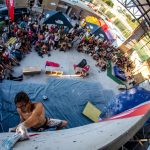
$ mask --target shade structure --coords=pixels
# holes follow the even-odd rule
[[[89,16],[85,18],[85,21],[89,23],[94,24],[100,27],[103,27],[101,28],[105,31],[103,32],[107,31],[108,27],[109,28],[107,24],[106,24],[104,20],[101,19],[99,20],[96,18],[92,16]]]
[[[101,38],[105,40],[109,40],[107,37],[107,36],[103,30],[102,27],[96,25],[88,22],[85,24],[89,27],[91,34],[95,34],[93,35],[98,36]]]
[[[105,32],[110,28],[106,25],[108,24],[104,24],[102,27],[103,31]]]
[[[114,42],[115,39],[114,38],[109,29],[106,31],[105,32],[105,33],[109,41]]]
[[[61,12],[53,10],[49,10],[51,11],[47,11],[46,14],[46,18],[43,23],[46,24],[54,24],[60,26],[65,26],[69,28],[72,28],[73,27],[66,15]]]
[[[98,19],[92,16],[87,16],[85,19],[86,22],[94,24],[98,26],[100,26],[100,23]]]
[[[99,22],[100,26],[102,26],[106,24],[104,20],[100,19]]]
[[[89,16],[85,18],[85,22],[88,27],[90,28],[91,33],[95,35],[96,36],[98,36],[104,39],[104,40],[108,40],[112,42],[114,41],[113,35],[112,35],[110,31],[108,31],[109,29],[109,27],[103,19],[99,19],[99,20],[96,18],[92,16]]]
[[[97,29],[101,28],[95,24],[87,22],[86,23],[87,27],[89,28],[91,33],[94,33]]]
[[[102,38],[105,40],[109,41],[109,40],[107,36],[101,27],[98,27],[100,28],[96,30],[93,34]]]
[[[102,28],[105,33],[109,28],[107,24],[106,24],[104,20],[101,19],[100,21],[99,19],[100,25]]]

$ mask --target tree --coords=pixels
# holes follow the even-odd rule
[[[132,18],[130,14],[126,13],[126,17],[130,20],[132,20]]]
[[[101,0],[104,2],[109,6],[112,7],[114,6],[114,3],[110,0]]]

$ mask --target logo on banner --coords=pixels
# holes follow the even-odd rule
[[[64,24],[63,21],[59,20],[55,20],[56,23],[59,24]]]

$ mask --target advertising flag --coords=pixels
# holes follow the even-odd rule
[[[12,22],[14,19],[14,0],[8,0],[9,4],[9,9],[8,7],[9,11],[9,17]]]
[[[8,6],[9,8],[9,0],[5,0],[6,5],[9,10]]]

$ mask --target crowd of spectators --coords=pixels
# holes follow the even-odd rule
[[[0,37],[0,79],[3,80],[8,72],[13,72],[13,66],[20,65],[20,63],[19,63],[26,55],[30,53],[32,49],[36,49],[34,50],[37,51],[38,55],[42,57],[46,54],[51,57],[50,51],[55,49],[55,50],[59,48],[60,50],[65,52],[70,49],[71,49],[73,41],[76,35],[69,32],[69,29],[62,26],[61,27],[52,25],[50,26],[43,24],[40,23],[40,22],[42,18],[40,13],[38,19],[34,19],[34,17],[25,15],[22,17],[20,21],[14,22],[10,22],[10,26],[6,25],[3,29],[3,33]],[[13,42],[9,42],[9,38],[13,38]],[[77,26],[73,27],[77,29]]]
[[[86,53],[90,55],[97,62],[96,66],[99,67],[100,67],[101,70],[104,71],[109,67],[108,64],[109,59],[113,64],[113,65],[117,65],[121,70],[127,72],[131,72],[131,71],[134,67],[134,65],[132,61],[121,52],[119,48],[114,47],[111,42],[107,41],[105,41],[102,39],[89,34],[90,35],[86,36],[88,34],[84,34],[86,35],[82,37],[81,40],[78,45],[77,50],[80,52]]]
[[[82,52],[90,55],[96,62],[96,66],[100,68],[102,72],[107,69],[109,60],[111,61],[121,69],[125,72],[131,71],[134,67],[132,61],[128,57],[124,56],[119,49],[114,47],[111,43],[102,39],[91,34],[86,26],[82,27],[81,25],[77,24],[71,29],[61,26],[61,27],[54,25],[50,25],[50,26],[40,23],[41,19],[42,19],[41,15],[36,19],[33,17],[25,15],[19,22],[11,22],[10,27],[6,26],[4,27],[2,36],[0,38],[0,79],[3,80],[7,71],[12,72],[13,70],[13,66],[20,65],[20,61],[34,48],[37,53],[41,57],[46,54],[51,57],[50,51],[58,49],[65,52],[70,49],[75,45],[78,52]],[[12,44],[7,42],[10,37],[14,37],[16,41]]]
[[[100,72],[103,71],[105,71],[110,67],[108,62],[110,61],[112,65],[113,66],[117,66],[126,77],[126,84],[133,85],[133,87],[136,83],[135,79],[134,81],[134,77],[132,74],[133,69],[134,71],[135,66],[134,62],[130,60],[130,58],[124,55],[126,54],[122,53],[120,49],[112,45],[112,43],[96,36],[96,37],[88,32],[88,30],[85,30],[83,35],[77,47],[78,52],[80,52],[88,54],[96,61],[96,66],[100,68]]]

